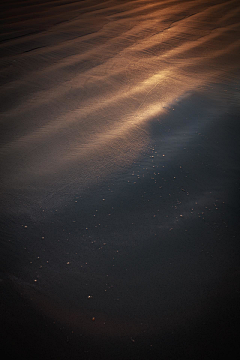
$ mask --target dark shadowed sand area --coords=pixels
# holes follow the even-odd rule
[[[203,359],[236,358],[235,351],[239,354],[240,286],[239,204],[240,104],[240,0],[111,0],[107,1],[33,0],[2,0],[0,8],[0,236],[1,339],[4,358],[45,359],[95,360],[100,359],[136,360],[161,359]]]

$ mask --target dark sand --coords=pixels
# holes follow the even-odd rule
[[[230,359],[239,348],[240,281],[239,244],[239,147],[240,13],[239,0],[159,1],[154,0],[118,1],[35,1],[5,1],[0,7],[1,26],[0,47],[0,166],[1,302],[1,338],[6,357],[11,356],[35,359],[218,359],[222,354]]]

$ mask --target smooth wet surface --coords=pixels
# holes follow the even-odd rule
[[[38,359],[218,359],[224,352],[227,356],[238,349],[239,323],[239,182],[240,28],[239,22],[240,8],[238,1],[64,1],[40,2],[36,0],[15,6],[1,5],[2,31],[0,48],[1,104],[0,156],[1,166],[0,212],[1,220],[1,308],[2,318],[1,335],[8,352]]]

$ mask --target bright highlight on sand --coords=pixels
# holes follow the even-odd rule
[[[240,43],[238,36],[239,24],[236,20],[237,1],[224,2],[194,1],[173,2],[169,1],[142,1],[116,2],[100,2],[88,1],[60,4],[56,11],[55,6],[37,4],[18,10],[6,9],[1,45],[3,85],[0,90],[0,94],[3,101],[2,115],[6,123],[16,130],[15,136],[4,137],[0,150],[6,169],[4,182],[11,183],[13,187],[20,182],[24,188],[41,179],[46,183],[55,175],[66,174],[74,167],[80,171],[82,186],[93,170],[101,176],[137,159],[141,151],[147,148],[149,141],[149,125],[153,119],[158,118],[163,122],[163,116],[174,103],[192,91],[208,84],[208,82],[221,80],[233,73],[237,65],[236,56]]]

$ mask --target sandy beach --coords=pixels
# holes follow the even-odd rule
[[[10,0],[0,4],[0,217],[2,325],[1,334],[8,351],[31,358],[60,359],[218,359],[223,352],[238,351],[239,303],[239,203],[240,13],[239,0],[150,0],[70,1]]]

